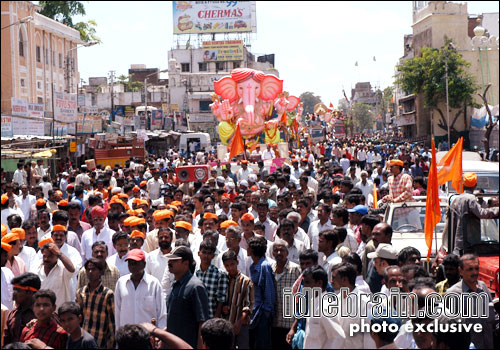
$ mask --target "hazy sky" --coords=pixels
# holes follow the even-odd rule
[[[357,81],[368,81],[383,88],[392,84],[395,66],[403,53],[403,36],[412,33],[412,1],[380,2],[291,2],[257,1],[257,33],[252,35],[253,40],[251,50],[255,55],[275,53],[275,65],[284,81],[284,89],[297,96],[306,91],[311,91],[320,96],[326,104],[332,102],[336,108],[344,87],[350,99],[350,89]],[[167,52],[175,46],[172,26],[172,2],[150,2],[146,1],[122,2],[91,1],[84,2],[86,11],[85,20],[92,19],[97,22],[97,33],[103,44],[78,49],[80,75],[87,83],[89,77],[107,76],[110,70],[116,71],[116,75],[127,74],[130,64],[144,64],[149,68],[167,69],[168,63]],[[468,14],[499,12],[499,3],[495,1],[468,2]]]

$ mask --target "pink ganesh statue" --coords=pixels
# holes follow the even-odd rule
[[[227,145],[230,141],[236,129],[237,124],[239,124],[242,136],[247,140],[249,146],[258,142],[259,136],[265,131],[265,143],[280,143],[280,135],[278,126],[284,112],[294,110],[301,100],[283,91],[283,81],[272,75],[267,75],[260,71],[247,68],[239,68],[232,70],[231,75],[214,82],[215,95],[212,96],[213,102],[210,106],[219,123],[219,135],[222,142]],[[273,105],[279,117],[271,117],[273,110]]]

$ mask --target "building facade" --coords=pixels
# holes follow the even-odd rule
[[[53,96],[53,92],[65,92],[76,93],[79,78],[77,53],[76,46],[83,43],[78,31],[38,13],[39,6],[29,1],[1,1],[1,65],[2,69],[1,110],[2,114],[12,114],[12,98],[24,100],[28,103],[43,104],[46,117],[51,117]],[[34,19],[23,23],[18,23],[30,16]]]

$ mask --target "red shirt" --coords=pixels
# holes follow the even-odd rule
[[[61,326],[57,324],[55,320],[52,317],[49,322],[42,325],[37,321],[33,327],[31,328],[24,327],[21,335],[20,342],[24,342],[30,339],[36,338],[44,342],[48,346],[52,347],[56,349],[64,349],[66,345],[68,334]]]

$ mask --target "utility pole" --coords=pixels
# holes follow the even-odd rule
[[[114,77],[115,71],[112,70],[108,73],[110,73],[111,87],[111,121],[114,121]]]

